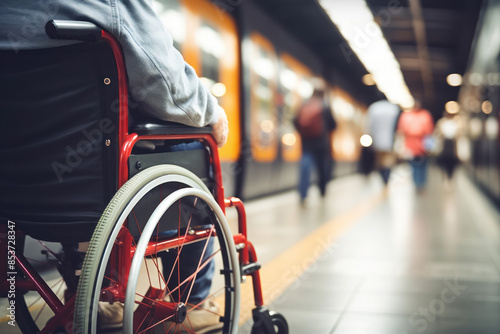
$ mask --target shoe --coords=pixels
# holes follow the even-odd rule
[[[115,302],[111,304],[107,302],[99,302],[98,309],[98,318],[100,325],[101,330],[110,329],[120,329],[123,325],[123,321],[124,305],[119,302]]]
[[[166,322],[164,328],[170,329],[168,333],[191,333],[204,334],[211,333],[213,334],[220,333],[223,327],[223,323],[220,320],[219,307],[213,300],[207,300],[196,308],[190,305],[187,306],[187,310],[188,314],[186,320],[180,325],[175,325],[171,322]]]
[[[301,199],[300,201],[300,205],[301,209],[307,209],[307,203],[305,199]]]

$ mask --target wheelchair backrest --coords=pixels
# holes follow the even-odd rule
[[[81,241],[88,240],[99,218],[117,187],[117,169],[118,95],[116,66],[112,51],[105,42],[77,44],[58,48],[13,52],[0,50],[0,114],[0,216],[4,221],[8,219],[16,222],[25,232],[36,238],[52,241],[69,240]]]

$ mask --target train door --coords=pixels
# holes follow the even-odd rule
[[[276,87],[277,61],[274,49],[269,41],[257,33],[251,35],[250,62],[250,109],[251,125],[250,136],[252,152],[252,156],[255,161],[262,163],[269,163],[275,161],[277,157],[278,147],[278,118],[276,104]]]

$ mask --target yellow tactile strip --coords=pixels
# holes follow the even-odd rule
[[[375,208],[384,198],[383,193],[373,197],[345,213],[326,222],[293,246],[263,266],[260,271],[260,274],[264,300],[265,305],[269,305],[276,301],[283,293],[288,288],[293,284],[298,282],[301,275],[309,268],[316,263],[319,257],[331,248],[336,238],[348,227],[356,222],[366,214]],[[248,279],[246,283],[242,285],[241,300],[240,326],[249,320],[251,316],[251,310],[255,307],[251,279]]]
[[[377,206],[384,197],[383,193],[373,197],[345,213],[326,222],[293,246],[263,266],[260,271],[260,275],[264,301],[266,306],[268,306],[277,301],[284,291],[293,284],[297,284],[301,275],[308,269],[315,264],[318,259],[326,252],[333,249],[332,246],[335,240],[343,231]],[[246,283],[242,285],[241,294],[241,299],[240,326],[247,322],[250,318],[252,309],[255,307],[254,302],[252,282],[250,276]],[[8,321],[8,317],[1,317],[0,322]],[[223,304],[222,297],[219,304]]]

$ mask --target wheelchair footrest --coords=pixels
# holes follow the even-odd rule
[[[241,267],[241,271],[242,275],[250,275],[258,270],[260,270],[261,266],[259,263],[252,263]]]

